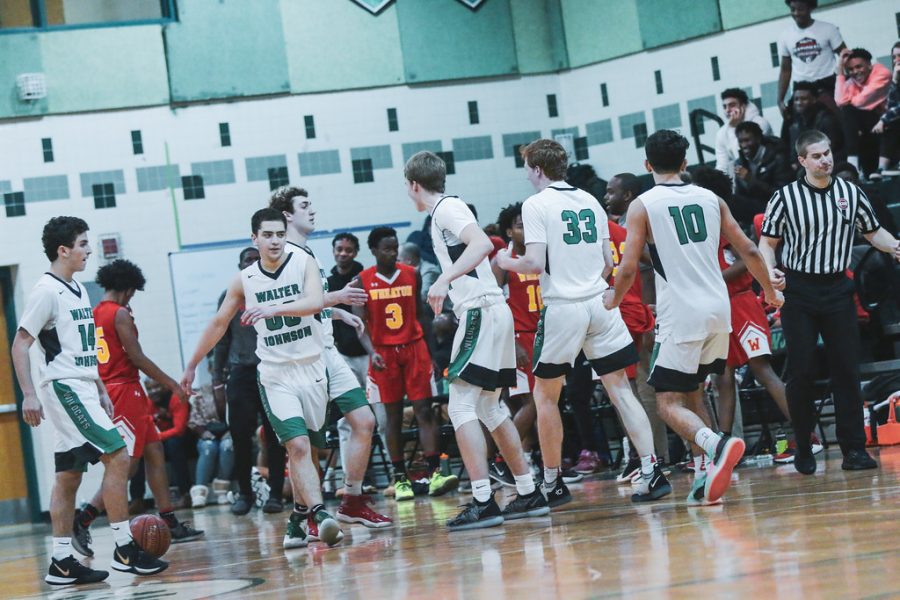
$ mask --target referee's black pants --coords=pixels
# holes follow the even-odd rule
[[[781,315],[787,354],[787,374],[786,388],[788,404],[798,447],[807,448],[816,423],[814,382],[819,371],[817,360],[817,339],[821,335],[835,405],[837,439],[844,455],[851,449],[865,450],[865,438],[859,369],[860,343],[853,282],[842,273],[830,275],[811,275],[789,271],[786,274],[785,302]]]
[[[251,496],[252,502],[251,475],[251,468],[255,463],[253,452],[253,438],[258,424],[261,420],[265,432],[269,473],[268,482],[271,489],[271,497],[280,499],[284,484],[286,453],[284,447],[280,445],[263,408],[257,381],[257,370],[255,366],[231,365],[226,388],[226,393],[229,415],[229,423],[235,455],[234,474],[241,494]]]

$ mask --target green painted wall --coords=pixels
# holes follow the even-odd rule
[[[570,67],[577,67],[633,53],[643,49],[639,25],[636,0],[559,0],[561,5]]]
[[[641,36],[644,48],[653,48],[721,31],[717,0],[637,0],[637,5]]]
[[[40,72],[44,70],[40,45],[40,35],[32,33],[11,35],[0,35],[0,89],[5,90],[0,96],[0,118],[4,118],[46,114],[48,111],[47,99],[30,102],[20,102],[17,97],[16,78],[19,74],[33,72]]]
[[[165,31],[172,101],[181,101],[285,93],[291,91],[279,0],[178,0],[179,22],[166,26]]]
[[[515,74],[518,70],[509,0],[486,0],[476,12],[457,1],[437,0],[398,0],[396,4],[406,80],[410,83]]]
[[[396,7],[391,5],[376,16],[350,1],[294,0],[281,0],[283,31],[285,41],[291,91],[297,93],[396,85],[404,82],[404,74]]]
[[[724,29],[731,29],[771,19],[787,16],[790,12],[783,0],[754,0],[750,2],[743,0],[719,0],[722,23]]]
[[[167,104],[169,99],[165,56],[161,31],[158,25],[115,28],[83,29],[49,32],[41,36],[41,49],[48,86],[48,111],[54,113],[59,113]]]
[[[514,1],[510,4],[519,72],[525,74],[562,70],[568,67],[568,56],[561,9],[558,0],[531,0],[526,2]]]

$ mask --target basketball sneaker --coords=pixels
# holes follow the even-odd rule
[[[722,497],[731,483],[731,475],[735,466],[740,462],[746,447],[744,441],[740,438],[729,436],[723,436],[719,441],[711,463],[712,469],[708,469],[704,494],[712,503]]]
[[[531,494],[525,495],[519,495],[504,508],[501,513],[502,517],[507,520],[512,520],[521,519],[529,517],[538,517],[550,514],[550,507],[546,499],[538,487]]]
[[[543,483],[544,489],[548,503],[551,508],[560,506],[566,504],[572,500],[571,494],[565,484],[561,472],[558,476],[556,481],[551,488],[547,489],[546,482]]]
[[[250,511],[253,505],[249,496],[244,494],[239,494],[235,496],[234,502],[229,511],[234,515],[238,516],[245,515]]]
[[[481,503],[473,498],[472,501],[462,506],[461,512],[454,518],[448,521],[446,525],[450,531],[458,531],[499,526],[505,521],[492,493],[488,501]]]
[[[428,494],[433,497],[442,495],[457,489],[459,485],[459,481],[457,476],[452,474],[445,476],[441,474],[440,469],[436,469],[432,475],[430,480]]]
[[[579,459],[574,468],[575,472],[585,475],[591,474],[599,471],[604,464],[597,452],[584,449],[579,453]]]
[[[560,471],[561,478],[564,483],[578,483],[584,479],[584,475],[575,471],[573,468],[569,467],[570,468],[562,468]]]
[[[83,525],[81,517],[82,513],[82,509],[76,509],[74,519],[73,526],[72,545],[75,550],[85,557],[93,557],[94,553],[90,546],[92,542],[92,537],[88,526]]]
[[[414,499],[415,494],[412,488],[412,485],[405,475],[398,476],[394,486],[395,493],[394,496],[396,501],[405,501]]]
[[[128,572],[139,575],[150,575],[159,573],[163,571],[169,566],[167,562],[161,560],[150,555],[144,552],[133,540],[124,546],[116,546],[110,566],[117,571]]]
[[[631,483],[633,479],[640,476],[640,470],[641,464],[639,458],[629,458],[622,471],[616,478],[616,482],[619,484],[624,484]]]
[[[696,506],[708,506],[720,504],[724,501],[720,498],[714,501],[709,501],[705,495],[706,476],[705,473],[702,477],[693,479],[692,486],[686,500],[689,507]]]
[[[633,494],[630,500],[637,503],[657,500],[671,493],[672,487],[663,473],[658,463],[653,465],[653,471],[649,477],[642,473],[633,483]]]
[[[52,585],[63,585],[96,583],[105,580],[109,575],[108,571],[98,570],[94,570],[81,564],[73,555],[71,555],[59,561],[52,557],[48,573],[45,577],[45,582]]]
[[[296,511],[292,511],[290,515],[283,541],[283,547],[286,549],[299,548],[307,546],[309,542],[307,534],[303,527],[303,523],[305,516]]]
[[[324,542],[329,546],[335,546],[343,540],[344,535],[337,521],[328,513],[324,510],[319,510],[315,513],[310,515],[308,520],[308,524],[315,524],[315,531],[317,539]]]
[[[391,526],[393,523],[392,519],[373,510],[369,505],[373,503],[371,497],[364,495],[355,496],[344,494],[342,502],[336,513],[337,520],[348,523],[359,523],[367,527],[374,528],[382,528]]]
[[[500,485],[504,485],[508,487],[515,487],[515,480],[507,464],[502,458],[498,456],[493,461],[489,461],[488,468],[488,472],[490,479]]]
[[[175,527],[170,527],[172,543],[181,543],[194,540],[204,535],[204,531],[195,529],[191,525],[190,521],[179,521]]]

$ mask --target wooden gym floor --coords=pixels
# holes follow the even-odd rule
[[[321,544],[285,552],[281,545],[286,515],[264,515],[258,511],[237,519],[221,506],[181,514],[208,532],[205,540],[175,546],[166,554],[171,568],[156,578],[140,578],[113,571],[106,583],[77,588],[52,588],[42,582],[47,567],[50,542],[48,525],[0,528],[0,597],[7,598],[226,598],[348,598],[352,599],[545,598],[549,600],[583,598],[757,598],[801,599],[824,598],[900,598],[900,447],[873,452],[882,464],[878,471],[845,472],[840,469],[840,452],[835,448],[820,456],[818,473],[803,478],[790,466],[739,469],[723,507],[687,508],[684,499],[689,487],[688,474],[673,474],[674,495],[652,505],[632,506],[625,487],[599,478],[571,486],[575,501],[548,517],[514,522],[497,528],[449,534],[441,524],[455,513],[460,495],[436,499],[422,498],[399,505],[378,496],[377,507],[396,517],[395,527],[377,532],[358,526],[350,527],[343,545],[330,549]],[[95,568],[107,568],[112,542],[107,526],[94,526]]]

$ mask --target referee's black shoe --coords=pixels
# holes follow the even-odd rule
[[[842,464],[842,470],[859,470],[876,469],[878,466],[877,462],[864,450],[852,449],[845,454]]]
[[[795,470],[804,475],[811,475],[815,473],[817,468],[816,460],[811,448],[810,447],[802,448],[798,446],[795,454],[793,463]]]

